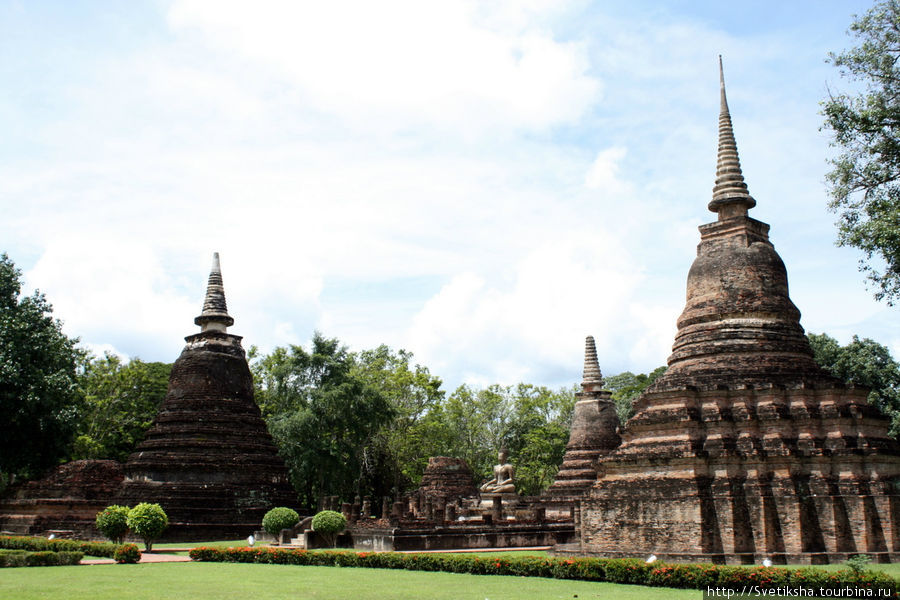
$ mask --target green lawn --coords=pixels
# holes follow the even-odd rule
[[[699,591],[547,579],[355,568],[305,567],[281,565],[212,563],[162,563],[162,564],[47,567],[4,569],[0,578],[0,598],[90,600],[180,600],[185,599],[290,600],[425,600],[544,600],[577,598],[581,600],[698,600]]]

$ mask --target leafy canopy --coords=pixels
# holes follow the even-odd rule
[[[832,169],[828,176],[831,197],[830,208],[839,214],[838,229],[838,245],[859,248],[864,254],[859,267],[875,287],[874,296],[892,305],[900,296],[900,160],[900,67],[897,63],[900,52],[900,1],[882,0],[852,24],[848,32],[857,39],[858,45],[842,53],[831,53],[829,59],[840,71],[842,76],[864,90],[857,94],[831,94],[823,104],[824,128],[833,131],[833,144],[842,151],[832,162]]]
[[[145,542],[145,549],[149,552],[152,548],[152,543],[161,536],[169,524],[167,515],[161,506],[155,503],[141,503],[130,509],[127,519],[128,528]]]
[[[12,475],[35,476],[64,457],[74,434],[78,415],[77,367],[83,355],[76,345],[79,340],[68,338],[62,331],[62,322],[52,317],[52,307],[40,292],[21,298],[21,273],[6,254],[0,254],[0,421],[3,425],[3,434],[0,438],[0,479]]]
[[[73,459],[94,459],[103,458],[124,461],[142,439],[150,426],[166,394],[169,377],[172,365],[158,362],[147,363],[135,358],[125,364],[115,355],[107,354],[101,358],[93,358],[87,362],[79,381],[84,394],[82,412],[73,449]]]
[[[853,336],[852,342],[843,347],[833,338],[825,334],[809,334],[808,336],[817,363],[836,377],[848,383],[871,388],[868,401],[892,420],[891,435],[895,437],[900,433],[900,365],[893,359],[888,348],[868,338],[861,339],[857,336]]]

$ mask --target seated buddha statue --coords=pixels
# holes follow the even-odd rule
[[[515,468],[507,462],[508,453],[506,448],[502,448],[498,454],[499,464],[495,465],[493,469],[494,477],[483,484],[480,488],[480,492],[489,494],[508,493],[516,493],[514,480]]]

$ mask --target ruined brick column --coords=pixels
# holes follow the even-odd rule
[[[582,504],[581,548],[584,552],[608,556],[657,556],[664,559],[759,563],[766,556],[778,562],[815,563],[841,561],[857,551],[884,560],[900,559],[900,496],[900,446],[888,436],[889,421],[867,402],[868,390],[846,386],[818,368],[800,322],[800,313],[789,298],[786,269],[768,237],[769,226],[747,216],[756,201],[750,196],[742,175],[722,78],[718,165],[710,208],[718,220],[700,227],[701,241],[687,280],[686,302],[666,371],[635,403],[636,414],[625,424],[620,447],[598,461],[598,479]]]
[[[182,541],[204,539],[231,539],[244,536],[260,528],[262,516],[274,506],[297,506],[296,495],[288,481],[288,473],[253,399],[253,384],[240,337],[226,332],[234,321],[227,311],[218,254],[215,253],[202,312],[195,320],[202,332],[185,337],[187,344],[172,368],[167,394],[151,427],[125,466],[125,479],[117,501],[131,505],[141,502],[159,503],[168,514],[170,522],[167,538]]]

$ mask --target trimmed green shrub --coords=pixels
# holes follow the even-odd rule
[[[323,536],[330,547],[334,547],[335,545],[337,534],[344,530],[346,526],[346,519],[341,513],[333,511],[327,510],[317,513],[312,520],[312,529]]]
[[[165,512],[159,504],[141,503],[130,510],[127,521],[128,527],[133,533],[144,541],[146,551],[151,551],[153,542],[158,539],[168,526],[168,518]]]
[[[116,549],[113,556],[117,563],[124,564],[133,564],[139,562],[141,557],[141,553],[136,544],[124,544]]]
[[[97,528],[103,535],[114,543],[121,544],[128,530],[128,526],[127,521],[130,510],[127,506],[111,505],[101,511],[96,515],[95,524]]]
[[[283,507],[277,507],[268,511],[264,516],[262,520],[262,526],[265,531],[276,538],[277,540],[281,530],[291,528],[299,522],[299,516],[297,512],[289,508]]]
[[[59,552],[47,551],[29,552],[24,550],[0,551],[0,567],[22,567],[43,566],[76,565],[80,562],[84,555],[80,552],[73,552],[67,551]]]
[[[115,551],[120,545],[110,543],[98,542],[91,542],[63,539],[57,539],[51,540],[41,537],[17,536],[0,536],[0,549],[18,549],[30,551],[53,551],[57,552],[72,551],[81,552],[86,555],[113,558]]]

